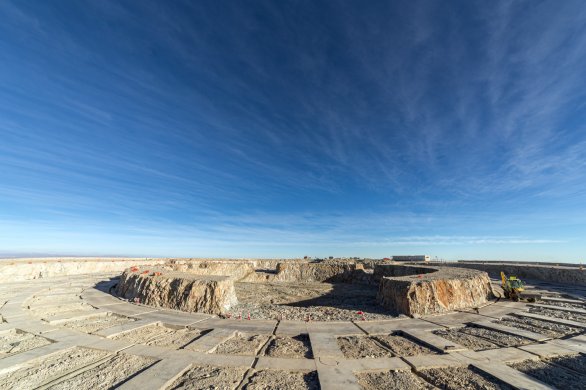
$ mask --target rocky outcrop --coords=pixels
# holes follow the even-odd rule
[[[460,309],[477,307],[487,302],[493,295],[489,277],[485,272],[452,268],[444,268],[397,265],[384,265],[385,269],[375,269],[375,274],[381,276],[379,290],[377,298],[380,304],[389,310],[415,317],[432,314],[438,314]],[[406,276],[382,276],[383,274],[400,275]],[[407,275],[410,270],[414,273],[407,277]]]
[[[142,269],[134,267],[124,271],[118,284],[116,291],[119,296],[131,300],[137,300],[143,304],[180,310],[188,312],[198,312],[212,314],[222,314],[238,303],[233,284],[233,279],[227,276],[209,275],[195,275],[191,273],[172,271],[165,269]]]

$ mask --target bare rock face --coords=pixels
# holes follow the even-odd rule
[[[238,303],[232,278],[226,276],[210,275],[197,275],[163,269],[141,269],[134,267],[124,271],[117,287],[117,295],[133,301],[136,297],[140,303],[158,307],[162,307],[180,310],[188,312],[199,312],[211,314],[222,314]]]
[[[410,266],[402,266],[387,265],[383,267],[401,267],[395,270],[375,270],[375,274],[379,275],[384,273],[401,274],[406,276],[385,276],[381,277],[377,299],[385,307],[396,312],[416,317],[424,315],[444,313],[454,310],[475,307],[484,304],[493,295],[489,277],[485,272],[451,268],[412,267],[412,272],[417,274],[407,276]],[[427,273],[419,273],[423,270]]]

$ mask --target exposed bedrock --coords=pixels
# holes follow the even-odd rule
[[[191,273],[172,271],[163,268],[157,269],[151,268],[147,270],[134,267],[123,272],[117,287],[117,294],[124,298],[132,300],[138,298],[139,302],[152,306],[176,309],[188,312],[199,312],[211,314],[222,314],[238,303],[232,278],[227,276],[211,275],[196,275]]]
[[[381,277],[377,298],[380,304],[390,310],[415,317],[425,315],[442,313],[454,310],[475,307],[484,304],[493,295],[489,277],[486,272],[472,270],[453,268],[408,266],[404,265],[382,265],[375,267],[375,276]]]

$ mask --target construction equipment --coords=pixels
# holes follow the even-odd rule
[[[514,301],[519,301],[520,297],[520,293],[524,291],[525,286],[523,282],[515,276],[509,276],[508,280],[504,272],[501,272],[502,286],[506,298],[510,299]]]

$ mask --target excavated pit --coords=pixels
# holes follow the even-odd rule
[[[574,327],[558,323],[534,319],[526,317],[508,316],[499,320],[493,321],[493,323],[500,324],[511,327],[525,330],[544,335],[551,338],[559,338],[571,335],[578,335],[584,331],[580,328]]]
[[[266,351],[265,355],[270,357],[291,358],[304,358],[311,359],[313,358],[313,354],[309,337],[306,333],[292,337],[282,336],[277,336],[271,340]]]
[[[548,363],[538,360],[525,360],[525,361],[509,364],[509,366],[553,387],[560,389],[581,389],[586,388],[586,377],[583,370],[579,372],[560,365]]]
[[[168,389],[194,390],[212,389],[225,390],[235,390],[242,380],[247,368],[237,367],[222,367],[200,366],[193,366],[172,384]]]
[[[340,349],[345,357],[351,359],[374,358],[392,357],[393,353],[385,347],[368,336],[345,336],[337,338],[337,342]]]
[[[586,323],[586,314],[577,313],[561,310],[557,310],[539,307],[531,307],[528,312],[532,313],[561,319]]]
[[[362,389],[367,390],[394,389],[419,390],[432,389],[435,387],[426,382],[421,378],[409,371],[405,370],[399,371],[369,372],[357,373],[356,375],[358,382]]]
[[[201,331],[186,329],[175,329],[160,325],[155,324],[146,326],[123,333],[111,338],[115,340],[122,340],[133,343],[171,348],[176,349],[183,347],[202,335]]]
[[[261,371],[254,372],[242,389],[247,390],[259,390],[276,389],[299,390],[319,390],[320,388],[316,371],[306,372],[292,372],[281,370],[263,370]]]
[[[257,355],[262,347],[268,340],[269,336],[241,332],[237,332],[234,336],[217,346],[213,353],[220,354],[228,354],[252,356]]]
[[[426,380],[438,388],[449,390],[459,390],[463,389],[472,390],[513,390],[514,388],[499,380],[471,366],[472,367],[449,367],[438,369],[433,369],[421,370],[420,373]]]
[[[0,359],[11,355],[23,352],[50,344],[52,341],[37,335],[17,329],[11,329],[6,331],[0,331]]]
[[[136,321],[136,319],[115,314],[107,313],[106,315],[92,316],[85,318],[66,321],[58,323],[57,326],[59,326],[87,333],[94,333],[111,327],[125,324],[131,322]]]
[[[397,356],[403,357],[427,354],[437,354],[437,352],[426,346],[414,340],[399,334],[392,334],[388,335],[382,335],[372,336],[372,338],[385,347],[389,349]]]
[[[503,332],[479,327],[470,326],[466,326],[458,329],[438,330],[432,332],[435,334],[455,343],[476,351],[490,349],[494,349],[502,347],[514,347],[532,343],[532,341],[523,337],[511,335]]]
[[[31,389],[40,387],[46,382],[54,378],[60,377],[70,372],[111,356],[113,355],[108,352],[86,348],[76,347],[68,350],[49,355],[35,360],[32,364],[16,370],[8,372],[0,376],[0,389]]]
[[[259,261],[170,261],[156,267],[133,267],[124,271],[116,288],[118,296],[152,306],[227,316],[241,315],[261,319],[330,321],[368,319],[372,320],[393,318],[402,313],[413,317],[481,306],[493,295],[489,278],[485,272],[465,269],[398,264],[366,264],[353,261]]]

